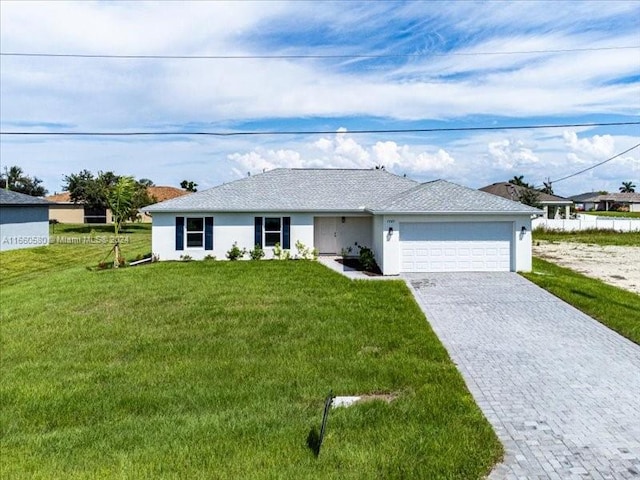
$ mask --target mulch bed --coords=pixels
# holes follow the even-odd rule
[[[364,270],[361,265],[357,258],[340,258],[335,261],[341,264],[348,267],[362,272],[366,275],[371,276],[381,276],[382,273],[377,264],[374,269],[370,271]]]

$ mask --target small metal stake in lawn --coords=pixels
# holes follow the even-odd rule
[[[320,434],[318,435],[316,428],[312,427],[307,439],[307,443],[309,447],[314,453],[316,457],[319,455],[325,433],[328,416],[334,397],[334,396],[331,390],[325,401],[322,421],[321,425]]]

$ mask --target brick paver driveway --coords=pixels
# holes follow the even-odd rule
[[[514,273],[444,273],[440,274],[408,274],[404,276],[432,326],[462,373],[470,390],[506,447],[505,461],[492,472],[490,479],[550,478],[640,479],[640,346],[634,344]]]

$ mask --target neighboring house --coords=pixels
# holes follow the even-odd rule
[[[357,255],[357,245],[371,247],[380,268],[386,276],[406,272],[457,271],[527,271],[531,269],[531,218],[543,212],[525,205],[441,180],[421,184],[381,170],[302,169],[277,169],[143,208],[153,216],[152,251],[162,260],[179,260],[183,254],[198,260],[210,254],[222,260],[235,241],[240,248],[252,249],[256,244],[264,248],[267,258],[271,258],[276,243],[295,254],[296,241],[319,250],[320,254],[336,255],[349,248]]]
[[[538,201],[544,212],[543,218],[564,218],[568,219],[570,216],[570,211],[573,201],[566,198],[541,192],[538,192]],[[500,182],[480,188],[479,190],[506,198],[514,201],[518,201],[523,191],[528,188],[516,185],[506,182]]]
[[[49,202],[43,199],[3,189],[0,189],[0,251],[4,251],[25,248],[48,245],[49,241],[49,231],[48,216]]]
[[[584,211],[614,211],[621,210],[635,212],[640,212],[640,193],[620,193],[602,194],[598,192],[590,192],[570,197],[574,201],[577,210]]]
[[[76,224],[87,223],[106,223],[107,213],[107,209],[91,209],[87,208],[82,204],[73,202],[68,191],[63,193],[52,195],[44,198],[52,203],[49,209],[49,219],[58,221],[60,223]]]
[[[80,203],[74,203],[71,198],[69,192],[65,192],[44,198],[53,203],[49,211],[49,219],[56,220],[60,223],[90,223],[101,224],[112,223],[112,218],[110,210],[105,208],[92,209],[87,207]],[[178,188],[167,186],[154,186],[148,188],[149,195],[158,202],[160,202],[185,195],[191,193]],[[144,223],[150,223],[152,218],[148,215],[140,214],[140,221]]]

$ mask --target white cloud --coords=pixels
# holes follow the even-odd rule
[[[416,151],[415,147],[411,147],[408,145],[399,146],[395,141],[387,141],[383,142],[377,142],[371,149],[377,165],[383,165],[390,170],[412,173],[419,173],[421,174],[430,173],[434,174],[444,172],[455,164],[454,158],[445,150],[439,149],[434,153]]]
[[[522,140],[514,140],[504,139],[499,141],[491,142],[488,145],[488,154],[493,165],[508,170],[519,169],[530,164],[535,164],[539,162],[539,159],[530,148],[527,148]]]
[[[408,145],[399,145],[393,141],[379,141],[372,145],[363,145],[350,136],[345,129],[339,129],[333,138],[322,138],[317,141],[299,145],[297,150],[265,150],[259,147],[248,153],[231,153],[227,158],[235,162],[243,169],[254,172],[281,167],[288,168],[311,168],[315,167],[334,168],[373,168],[378,165],[384,166],[387,170],[400,174],[409,173],[422,175],[442,173],[455,164],[454,158],[442,148],[430,152]]]
[[[615,139],[610,135],[595,135],[590,138],[585,138],[579,139],[576,133],[572,131],[566,131],[562,134],[566,144],[572,151],[569,155],[572,155],[572,157],[577,158],[577,154],[584,154],[595,159],[601,159],[612,156],[615,150]]]

